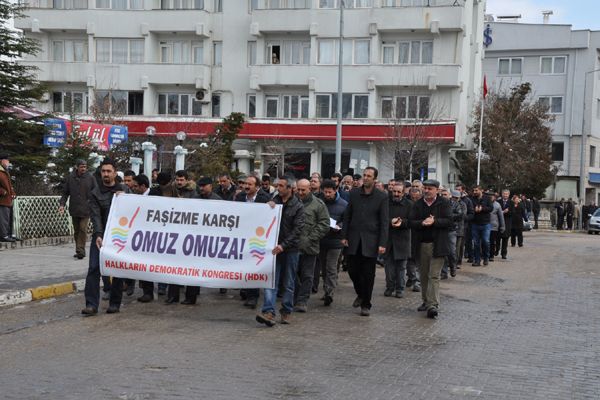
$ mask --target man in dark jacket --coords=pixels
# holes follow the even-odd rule
[[[395,293],[395,297],[402,298],[405,285],[405,274],[408,259],[411,257],[411,232],[409,224],[409,217],[413,202],[404,196],[404,182],[398,181],[389,188],[391,192],[391,196],[389,200],[389,216],[390,222],[388,243],[386,247],[385,271],[386,275],[386,288],[384,292],[384,296],[388,297]]]
[[[127,186],[116,182],[117,172],[115,164],[112,160],[106,159],[100,164],[102,183],[98,186],[94,186],[89,201],[93,226],[93,236],[90,247],[90,252],[89,267],[86,279],[85,290],[86,307],[82,310],[82,314],[87,315],[94,315],[98,313],[99,303],[100,261],[99,258],[105,229],[114,195],[124,192],[129,193]],[[109,306],[106,313],[115,313],[119,312],[122,298],[123,284],[121,278],[114,277],[112,283],[110,293]]]
[[[491,231],[490,218],[490,214],[493,208],[492,204],[488,196],[484,195],[483,190],[481,186],[475,186],[473,189],[473,196],[470,198],[473,204],[474,216],[471,224],[471,228],[473,245],[473,266],[481,266],[481,260],[483,257],[483,264],[488,266],[489,260],[489,243]]]
[[[341,242],[341,228],[343,215],[348,203],[341,196],[340,192],[338,192],[336,183],[332,180],[325,180],[322,186],[324,201],[330,217],[330,221],[335,221],[335,226],[331,227],[325,237],[321,239],[319,257],[320,271],[323,275],[324,305],[329,306],[333,301],[333,295],[334,291],[337,286],[338,276],[338,262],[343,246]],[[318,288],[319,273],[314,277]]]
[[[230,201],[234,201],[237,188],[232,182],[231,176],[227,173],[223,173],[218,176],[219,187],[213,192],[217,195],[223,200]]]
[[[11,218],[13,201],[15,199],[16,195],[12,185],[11,178],[8,168],[9,168],[9,156],[4,154],[0,156],[0,242],[15,242],[15,239],[11,236],[12,216]]]
[[[216,200],[222,200],[222,198],[213,191],[213,180],[209,177],[203,177],[198,180],[197,185],[199,193],[199,199]]]
[[[389,224],[389,210],[387,194],[375,188],[375,181],[378,175],[377,169],[373,167],[368,167],[363,170],[362,186],[356,188],[351,191],[349,204],[344,214],[342,230],[342,244],[347,247],[347,254],[349,258],[348,272],[353,283],[357,297],[353,303],[353,307],[361,307],[360,315],[365,316],[370,315],[372,293],[373,289],[377,256],[385,253],[388,240]]]
[[[295,281],[299,258],[299,247],[300,237],[304,224],[304,212],[302,202],[292,193],[295,185],[295,178],[287,175],[278,179],[276,186],[278,193],[270,203],[273,208],[277,204],[283,205],[277,246],[272,250],[272,254],[276,256],[276,273],[274,285],[274,289],[265,289],[263,306],[261,311],[256,317],[257,322],[262,323],[270,327],[275,326],[275,305],[280,278],[283,282],[284,291],[282,300],[281,319],[281,324],[289,324],[293,308]]]
[[[304,226],[300,238],[299,246],[300,254],[295,291],[295,304],[294,311],[299,312],[306,312],[308,302],[313,286],[313,282],[315,271],[321,271],[315,267],[320,248],[320,240],[328,233],[330,224],[327,208],[321,199],[320,199],[310,190],[312,189],[311,182],[305,179],[302,179],[297,182],[297,195],[303,204],[304,210]]]
[[[179,197],[184,198],[193,199],[198,197],[197,189],[194,181],[189,179],[189,175],[187,171],[183,170],[180,170],[175,172],[175,181],[174,181]]]
[[[507,259],[507,255],[508,241],[510,237],[511,233],[512,225],[512,215],[514,208],[512,201],[510,199],[510,190],[504,189],[501,194],[501,197],[498,201],[501,207],[504,218],[505,225],[505,229],[503,233],[497,236],[496,247],[496,252],[500,251],[502,259]]]
[[[438,316],[440,303],[439,290],[440,276],[445,257],[449,255],[449,228],[453,225],[451,204],[449,200],[437,195],[439,181],[429,179],[423,182],[423,198],[414,204],[409,218],[410,225],[414,230],[415,239],[418,244],[417,249],[417,257],[419,261],[423,303],[417,311],[427,311],[427,316],[432,319]]]
[[[239,202],[258,203],[268,203],[271,198],[260,186],[260,181],[258,177],[251,175],[246,178],[244,184],[243,183],[244,190],[236,196],[235,201]],[[245,301],[243,305],[252,309],[256,308],[259,295],[259,289],[240,289],[240,295]]]
[[[92,190],[96,185],[96,181],[93,177],[87,170],[87,162],[84,160],[78,160],[76,164],[76,169],[67,176],[63,189],[63,194],[59,202],[59,213],[64,213],[65,206],[68,198],[69,200],[69,213],[72,219],[74,230],[74,239],[76,247],[75,257],[82,260],[85,256],[85,247],[87,239],[87,232],[90,216],[89,200]]]

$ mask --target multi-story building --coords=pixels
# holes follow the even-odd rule
[[[52,88],[40,107],[58,112],[74,111],[85,116],[96,101],[120,110],[131,136],[143,135],[147,126],[154,125],[159,135],[172,135],[181,130],[190,137],[203,136],[221,118],[236,110],[250,117],[236,144],[239,169],[268,171],[270,154],[264,150],[276,142],[285,142],[286,161],[299,176],[320,170],[325,176],[333,173],[337,107],[340,0],[29,0],[26,18],[16,21],[16,27],[40,41],[42,51],[34,58],[23,62],[39,67],[39,79]],[[361,172],[368,164],[380,167],[382,180],[393,177],[394,146],[388,145],[391,125],[418,124],[436,145],[429,152],[427,174],[446,182],[455,179],[449,164],[452,151],[465,149],[467,127],[475,98],[480,94],[484,0],[345,0],[343,42],[343,140],[342,171]]]
[[[580,198],[580,178],[584,181],[586,203],[600,202],[600,161],[598,153],[600,146],[600,31],[572,30],[570,25],[534,24],[507,22],[489,22],[492,42],[485,50],[484,71],[489,86],[501,92],[523,82],[531,82],[533,91],[533,99],[545,103],[555,118],[552,124],[553,137],[552,156],[558,171],[556,183],[547,189],[546,199]],[[582,149],[582,131],[587,136]]]

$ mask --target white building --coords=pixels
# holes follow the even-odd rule
[[[159,135],[171,135],[183,129],[189,137],[202,136],[221,118],[236,110],[250,117],[238,143],[238,169],[264,171],[270,168],[266,145],[285,140],[288,164],[299,176],[318,170],[328,177],[334,170],[334,161],[339,17],[338,0],[28,0],[27,17],[14,23],[29,36],[40,40],[42,52],[24,62],[39,67],[39,79],[52,88],[41,108],[62,112],[73,106],[76,113],[87,114],[93,99],[105,98],[125,111],[124,124],[129,126],[130,136],[143,135],[147,125],[155,126]],[[428,136],[439,138],[429,156],[428,175],[444,182],[456,179],[448,164],[452,151],[465,148],[465,134],[475,99],[480,95],[481,77],[484,0],[345,0],[343,91],[343,144],[342,173],[352,167],[357,174],[367,165],[379,166],[381,180],[393,177],[393,153],[386,144],[391,119],[427,121]]]
[[[572,30],[570,25],[534,24],[499,22],[490,22],[492,43],[485,49],[484,71],[489,86],[499,90],[506,90],[525,81],[532,84],[534,98],[548,104],[550,113],[554,115],[552,153],[554,162],[559,169],[557,183],[546,190],[547,199],[579,198],[579,179],[581,175],[581,162],[583,157],[583,176],[587,203],[600,201],[600,162],[598,152],[600,148],[600,65],[600,31]],[[582,153],[582,131],[586,134],[585,147]]]

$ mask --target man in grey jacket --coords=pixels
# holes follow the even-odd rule
[[[300,238],[299,245],[300,255],[295,287],[295,304],[294,311],[299,312],[307,312],[307,304],[312,290],[316,259],[320,249],[320,241],[329,231],[329,214],[327,208],[324,203],[311,192],[311,182],[305,179],[302,179],[297,182],[297,195],[302,202],[304,207],[304,224]]]
[[[85,246],[87,239],[87,231],[90,219],[90,210],[88,202],[90,198],[92,191],[96,185],[96,181],[92,175],[87,171],[87,162],[79,159],[76,163],[76,169],[67,176],[63,189],[63,194],[59,202],[59,213],[64,213],[66,203],[69,198],[69,213],[72,219],[74,230],[74,238],[76,249],[74,257],[82,260],[85,256]]]
[[[494,256],[497,251],[496,246],[498,239],[499,235],[503,234],[505,230],[505,224],[504,215],[501,204],[495,200],[498,198],[497,193],[491,192],[487,192],[488,195],[492,201],[493,209],[490,215],[491,232],[490,237],[490,254],[489,261],[494,261]]]

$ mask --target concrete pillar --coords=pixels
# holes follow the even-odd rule
[[[142,163],[142,159],[139,157],[130,157],[129,161],[131,166],[132,171],[137,175],[139,175],[140,171],[140,167]],[[148,178],[150,179],[151,177],[149,176]]]
[[[180,145],[176,145],[173,152],[175,154],[176,162],[176,171],[183,170],[185,169],[185,157],[188,153],[188,150],[184,148]]]
[[[380,168],[379,164],[377,148],[377,144],[373,142],[368,142],[369,148],[369,166],[373,166],[379,170]]]
[[[317,146],[313,144],[313,147],[310,152],[311,153],[310,162],[310,173],[317,172],[321,173],[321,168],[322,150]]]
[[[260,175],[261,177],[264,173],[264,162],[262,154],[262,144],[258,143],[256,143],[254,148],[255,156],[254,172]]]
[[[157,149],[156,145],[150,142],[143,142],[142,145],[142,149],[144,153],[144,173],[150,180],[152,176],[153,162],[153,154]]]
[[[250,161],[254,156],[250,151],[246,150],[235,150],[234,158],[237,162],[237,166],[239,171],[245,174],[250,174],[251,170],[252,172]]]

